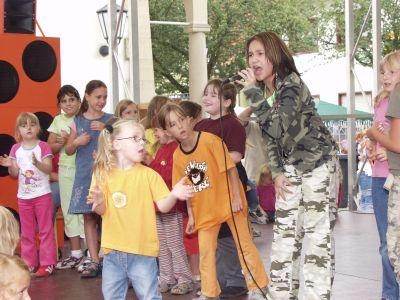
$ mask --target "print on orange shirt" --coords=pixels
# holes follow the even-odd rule
[[[193,188],[194,192],[200,192],[205,189],[210,188],[210,185],[209,178],[206,174],[207,170],[207,166],[206,162],[199,163],[199,162],[194,161],[190,161],[188,165],[185,168],[185,173],[193,185]]]

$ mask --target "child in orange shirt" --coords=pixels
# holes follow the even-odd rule
[[[178,177],[186,176],[189,180],[194,192],[191,200],[187,202],[189,217],[189,221],[186,229],[188,233],[198,231],[200,255],[200,268],[202,283],[200,299],[218,299],[220,288],[217,281],[216,258],[217,237],[221,224],[226,222],[233,233],[236,246],[244,251],[239,257],[250,294],[250,299],[264,299],[267,288],[268,279],[259,253],[253,242],[248,228],[245,195],[239,179],[236,167],[229,155],[225,145],[220,138],[210,133],[193,131],[190,121],[181,107],[175,104],[166,104],[159,112],[158,119],[160,126],[175,138],[180,144],[179,148],[175,151],[173,159],[173,184],[179,181]],[[250,269],[252,276],[248,273]]]

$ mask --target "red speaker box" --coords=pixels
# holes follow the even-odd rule
[[[60,77],[60,42],[58,38],[37,37],[33,34],[19,33],[6,33],[11,32],[34,32],[30,29],[30,18],[34,18],[35,1],[17,0],[0,0],[0,27],[4,27],[0,31],[0,141],[0,155],[8,154],[15,140],[13,138],[15,134],[15,124],[17,116],[24,111],[29,111],[37,114],[42,125],[42,131],[46,132],[48,126],[52,120],[52,116],[56,115],[59,111],[56,96],[61,84]],[[0,167],[0,205],[6,206],[16,209],[17,205],[16,197],[17,187],[17,180],[9,178],[7,168]],[[24,8],[28,11],[19,20],[16,13],[11,20],[4,8],[8,5],[9,10],[20,13]]]

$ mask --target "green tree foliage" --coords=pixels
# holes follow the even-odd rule
[[[291,50],[295,53],[320,51],[335,55],[344,55],[345,25],[344,0],[271,0],[267,1],[253,0],[208,0],[208,23],[212,30],[206,34],[207,46],[207,69],[209,78],[214,77],[226,78],[246,66],[245,47],[246,40],[257,32],[268,30],[272,30],[278,33],[288,44]],[[184,26],[162,25],[153,24],[151,27],[156,88],[156,93],[188,93],[188,33]],[[383,50],[383,55],[399,47],[400,23],[400,0],[382,0]],[[186,22],[184,5],[182,0],[149,0],[151,20],[173,21]],[[371,15],[366,20],[365,30],[362,32],[355,58],[364,65],[372,65],[372,50]],[[354,0],[355,24],[355,38],[359,34],[366,14],[369,8],[371,0]]]
[[[372,52],[372,17],[371,0],[356,0],[353,5],[354,13],[354,38],[358,43],[355,55],[356,60],[362,64],[368,66],[372,66],[373,53]],[[400,0],[381,0],[381,8],[382,38],[382,56],[392,51],[400,48]],[[326,13],[329,19],[332,15],[332,20],[336,20],[334,28],[339,43],[334,46],[338,54],[343,54],[345,46],[345,17],[344,2],[340,0],[336,0],[331,2],[331,9]],[[361,26],[365,23],[364,27]],[[328,44],[323,45],[328,46]]]

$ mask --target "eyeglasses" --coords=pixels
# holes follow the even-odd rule
[[[128,137],[116,138],[116,140],[126,140],[124,139],[132,140],[137,143],[141,143],[142,142],[144,144],[149,144],[149,141],[147,139],[137,136],[130,136],[132,137]]]

